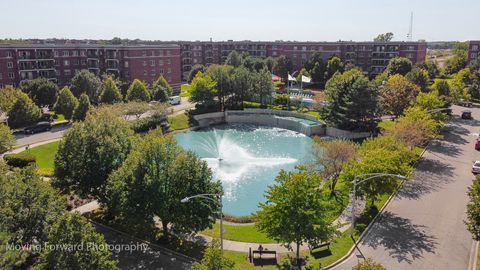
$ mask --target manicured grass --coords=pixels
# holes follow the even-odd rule
[[[305,114],[311,115],[317,118],[318,119],[320,119],[320,113],[317,111],[310,111]]]
[[[64,121],[65,119],[64,115],[62,114],[55,114],[55,112],[50,112],[50,115],[54,116],[54,122]]]
[[[272,270],[277,269],[279,268],[275,265],[255,266],[253,264],[248,261],[248,253],[224,250],[224,256],[234,261],[235,263],[234,269],[237,270],[248,270],[257,269]],[[279,257],[278,254],[277,257]]]
[[[180,115],[173,116],[169,116],[168,115],[167,120],[170,125],[170,130],[178,130],[185,129],[189,128],[189,120],[187,115],[185,114],[178,114]]]
[[[265,234],[257,230],[257,228],[253,225],[244,225],[240,226],[228,225],[224,224],[224,239],[236,241],[258,243],[277,243],[272,239],[271,239]],[[212,229],[208,229],[201,232],[203,234],[219,238],[219,234],[220,230],[219,227],[219,223],[215,223]]]
[[[383,120],[378,123],[378,128],[386,130],[384,129],[386,129],[394,125],[395,123],[394,121],[388,120]]]
[[[58,148],[60,141],[56,141],[51,143],[50,143],[31,148],[22,152],[23,153],[28,153],[35,156],[38,173],[43,176],[50,176],[53,174],[54,162],[54,158]]]
[[[38,168],[40,168],[53,169],[54,165],[54,158],[59,145],[60,141],[57,141],[50,143],[31,148],[22,152],[23,153],[28,153],[34,155],[36,158],[36,163]]]

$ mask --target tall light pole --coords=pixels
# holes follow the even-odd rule
[[[356,194],[356,186],[365,182],[375,178],[387,176],[396,177],[401,179],[405,179],[408,177],[403,175],[398,174],[382,173],[367,173],[369,174],[355,175],[354,178],[353,185],[353,189],[352,196],[353,194],[352,202],[351,229],[351,238],[354,239],[353,237],[355,221],[355,214]],[[366,178],[359,181],[356,179],[360,178],[364,178],[362,177],[366,177]]]
[[[222,193],[214,194],[206,193],[208,194],[199,194],[192,196],[183,198],[181,201],[183,203],[187,203],[192,199],[197,198],[201,198],[205,199],[210,200],[216,203],[218,199],[219,204],[220,218],[220,241],[221,251],[223,255],[223,210],[222,197]]]

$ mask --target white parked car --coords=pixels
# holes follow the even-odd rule
[[[181,103],[181,99],[180,96],[171,96],[170,98],[169,96],[169,101],[171,105],[177,105]]]
[[[480,173],[480,161],[476,160],[478,161],[475,161],[472,167],[472,173],[475,174],[476,174]]]

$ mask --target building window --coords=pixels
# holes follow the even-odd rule
[[[471,55],[471,59],[473,59],[477,58],[477,54],[476,53],[472,53]]]
[[[155,62],[157,61],[154,60],[150,60],[150,66],[154,67],[155,66]]]
[[[7,62],[7,67],[9,68],[13,68],[13,62]]]
[[[472,49],[473,51],[477,51],[479,47],[478,45],[472,45]],[[8,57],[8,54],[7,55]]]
[[[55,50],[54,52],[54,56],[57,57],[59,56],[59,52]]]
[[[79,64],[79,60],[74,60],[73,63],[74,66],[78,66]]]
[[[72,54],[73,52],[73,56],[78,56],[78,51],[73,51]]]
[[[68,60],[64,60],[63,65],[65,66],[69,66],[70,65],[70,61]]]
[[[69,55],[69,51],[63,51],[63,55],[64,57],[68,57]]]
[[[83,51],[80,51],[80,56],[85,56],[85,51],[81,50]]]
[[[272,51],[272,56],[277,56],[277,52],[276,51]]]
[[[296,45],[295,47],[294,45],[293,50],[297,50],[298,49]]]
[[[143,52],[142,50],[142,56],[146,56],[147,54],[148,53],[144,50]]]
[[[155,51],[152,50],[151,52],[151,56],[155,56]]]
[[[158,53],[159,51],[159,56],[163,56],[163,50],[159,50]]]
[[[144,70],[143,73],[144,76],[148,76],[146,75],[148,74],[146,70]]]
[[[166,53],[167,56],[170,56],[171,54],[169,50],[167,50]]]
[[[84,66],[86,65],[86,60],[81,60],[81,65]]]
[[[167,65],[170,65],[171,64],[171,60],[169,59],[167,59]]]
[[[153,77],[157,76],[156,75],[156,74],[155,70],[151,70],[150,76],[151,75]]]
[[[0,80],[3,79],[3,76],[1,72],[0,75]]]
[[[163,66],[164,63],[163,60],[159,60],[159,65],[162,66]]]
[[[64,69],[64,75],[66,76],[70,76],[71,74],[71,70],[70,69],[66,69],[65,71]]]
[[[14,79],[15,78],[15,74],[13,72],[9,72],[8,75],[8,76],[10,79]]]
[[[160,74],[164,74],[164,69],[160,69]]]
[[[8,50],[6,54],[7,58],[11,58],[12,57],[12,53],[9,51]]]
[[[171,72],[171,68],[168,68],[167,71],[168,74],[172,73]]]
[[[143,66],[147,66],[147,61],[145,59],[143,62]]]
[[[195,57],[193,60],[194,65],[195,64],[197,63],[197,59]]]
[[[127,68],[129,67],[129,62],[127,61],[124,62],[124,67]]]

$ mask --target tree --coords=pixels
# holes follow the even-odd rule
[[[413,105],[418,106],[421,108],[425,109],[427,111],[443,108],[445,106],[445,102],[439,97],[438,93],[436,90],[426,93],[419,93],[415,99]]]
[[[404,76],[409,72],[412,70],[412,63],[408,58],[400,57],[397,57],[390,59],[389,63],[386,68],[386,72],[390,75],[394,75],[399,74]]]
[[[379,263],[374,262],[372,258],[367,258],[363,261],[359,261],[356,266],[353,267],[352,270],[386,270],[386,268],[382,265]]]
[[[57,114],[63,114],[67,120],[73,119],[72,118],[74,109],[77,107],[78,101],[72,93],[68,87],[64,87],[64,88],[60,90],[57,100],[54,105],[54,109]]]
[[[421,92],[426,92],[428,91],[428,87],[430,83],[430,79],[428,73],[425,69],[422,69],[415,67],[408,73],[407,73],[405,77],[410,81],[420,87]]]
[[[225,102],[227,97],[233,92],[232,85],[232,79],[233,67],[228,65],[214,65],[209,66],[206,72],[216,83],[216,87],[215,87],[221,111],[225,108]]]
[[[242,64],[242,57],[235,51],[231,51],[228,55],[226,59],[225,64],[228,65],[235,67],[235,68],[241,66]]]
[[[173,91],[172,87],[171,87],[167,81],[163,76],[164,75],[160,75],[160,77],[154,82],[153,87],[153,99],[162,102],[166,102],[168,101],[168,97],[172,95]]]
[[[117,261],[111,259],[112,255],[103,236],[100,233],[96,232],[94,227],[90,224],[86,218],[77,213],[66,213],[53,225],[49,232],[48,239],[48,244],[53,247],[58,247],[62,246],[66,247],[70,246],[75,248],[70,250],[63,248],[47,248],[42,252],[38,269],[44,270],[51,269],[57,269],[74,270],[78,269],[93,270],[118,270]]]
[[[362,144],[359,150],[359,159],[351,163],[346,167],[342,171],[340,178],[342,178],[346,181],[353,181],[355,177],[360,175],[380,172],[393,174],[408,175],[413,171],[409,164],[414,160],[415,154],[402,142],[390,136],[379,136],[379,137],[368,139]],[[357,196],[363,196],[370,201],[370,206],[373,207],[376,200],[380,195],[392,193],[398,186],[400,179],[397,177],[385,176],[376,178],[370,181],[365,182],[357,186]],[[356,179],[359,181],[363,179]]]
[[[11,243],[20,244],[44,244],[47,239],[47,230],[63,213],[66,203],[66,199],[58,195],[58,191],[52,188],[49,183],[44,181],[35,173],[33,168],[29,167],[25,169],[17,170],[8,173],[4,172],[0,172],[0,217],[0,228],[9,233]]]
[[[21,89],[30,96],[35,103],[40,106],[47,105],[51,105],[56,101],[56,97],[58,90],[58,86],[54,82],[42,77],[36,78],[37,79],[23,81],[20,85]]]
[[[450,87],[447,81],[445,80],[439,80],[434,84],[433,89],[436,90],[438,92],[439,96],[449,97],[450,95]]]
[[[12,133],[12,132],[8,126],[4,124],[0,124],[0,153],[3,153],[11,149],[15,144],[15,138]]]
[[[107,206],[113,213],[120,213],[135,220],[142,220],[152,223],[155,217],[159,218],[162,225],[164,235],[168,236],[170,230],[179,233],[197,232],[211,226],[218,214],[219,203],[214,202],[204,203],[182,203],[181,200],[186,197],[197,194],[219,194],[221,190],[221,183],[212,181],[212,173],[205,162],[200,159],[192,152],[186,151],[178,146],[173,136],[161,136],[155,131],[147,134],[145,138],[134,147],[122,166],[111,175],[108,180],[108,195]]]
[[[146,102],[150,101],[150,94],[146,85],[141,81],[137,79],[135,79],[130,86],[127,92],[127,97],[126,97],[128,101],[142,101]]]
[[[309,70],[310,76],[311,74],[312,80],[313,82],[318,84],[322,87],[324,86],[325,82],[325,71],[326,67],[322,60],[320,59],[321,61],[315,63],[312,69]]]
[[[123,118],[126,120],[133,116],[138,120],[142,115],[149,111],[153,109],[152,105],[144,102],[134,101],[130,101],[132,102],[121,103],[117,103],[111,106],[106,107],[106,110],[111,112],[118,116]]]
[[[252,94],[253,78],[252,74],[247,68],[243,67],[235,68],[232,76],[233,88],[234,92],[233,93],[233,97],[231,97],[232,102],[232,106],[239,107],[243,108],[243,102]]]
[[[343,72],[344,68],[344,65],[340,58],[334,55],[328,61],[326,66],[325,77],[325,81],[327,81],[331,78],[332,78],[335,73],[340,72],[340,73]]]
[[[218,247],[218,243],[214,240],[204,251],[202,260],[199,262],[195,262],[192,266],[192,270],[229,270],[234,269],[235,262],[223,256],[221,251]]]
[[[397,74],[390,77],[384,86],[380,91],[380,102],[383,109],[385,113],[391,113],[397,117],[401,115],[403,112],[410,104],[415,98],[420,91],[419,87],[408,80],[404,76]]]
[[[302,68],[298,73],[296,77],[297,82],[301,82],[302,80],[302,76],[310,77],[311,76],[308,71],[304,68]]]
[[[11,128],[16,128],[28,125],[33,123],[39,120],[42,114],[41,109],[29,98],[27,94],[23,93],[19,93],[15,102],[8,112],[8,123]]]
[[[290,60],[290,59],[283,55],[281,56],[280,56],[275,59],[275,63],[273,69],[273,73],[281,77],[284,82],[288,81],[288,75],[292,70],[292,64]]]
[[[320,165],[322,168],[321,174],[323,179],[329,180],[330,192],[331,196],[335,196],[335,189],[339,175],[344,165],[356,157],[356,145],[352,141],[340,139],[330,140],[325,140],[318,137],[314,138],[315,143],[313,148],[313,152],[315,157],[315,165]]]
[[[288,246],[293,242],[296,246],[297,263],[300,257],[300,245],[307,243],[314,246],[331,238],[335,231],[331,225],[326,212],[328,205],[322,197],[322,192],[317,189],[321,186],[321,181],[320,176],[316,173],[310,173],[301,167],[299,170],[292,172],[281,171],[275,180],[276,184],[269,187],[265,194],[266,202],[258,204],[260,209],[257,213],[258,218],[256,224],[257,228],[276,241],[281,242]]]
[[[18,97],[23,94],[21,90],[14,88],[11,86],[6,86],[5,88],[1,88],[0,91],[0,111],[2,111],[8,113],[13,106],[17,100]]]
[[[122,95],[115,81],[112,76],[106,76],[103,80],[102,82],[100,95],[100,99],[99,99],[101,103],[111,104],[119,102],[121,102],[123,99]]]
[[[206,67],[202,65],[198,64],[195,64],[192,68],[189,74],[188,82],[191,83],[199,71],[200,72],[204,73],[206,71]]]
[[[377,99],[378,91],[377,87],[364,76],[361,71],[355,69],[347,71],[343,74],[337,73],[326,83],[325,93],[326,99],[329,103],[325,106],[321,112],[322,117],[330,124],[338,127],[342,129],[354,130],[359,129],[369,129],[373,128],[373,119],[377,110]]]
[[[259,96],[260,98],[260,102],[263,106],[266,103],[265,96],[271,96],[271,95],[273,88],[271,73],[265,68],[256,73],[255,71],[254,75],[253,86],[253,90],[254,94]]]
[[[275,65],[276,60],[272,57],[270,56],[266,58],[264,62],[265,62],[265,65],[268,70],[272,73],[273,73],[273,69]]]
[[[389,42],[393,39],[394,35],[392,32],[386,32],[388,33],[380,34],[376,37],[374,38],[374,42]]]
[[[128,123],[107,110],[98,110],[98,111],[88,114],[85,120],[74,124],[72,128],[65,133],[64,138],[60,143],[55,157],[54,168],[54,177],[51,182],[57,187],[66,190],[71,190],[76,192],[83,197],[90,195],[97,196],[101,200],[104,198],[106,181],[109,174],[120,166],[130,151],[133,133]]]
[[[85,119],[88,112],[92,107],[90,103],[89,97],[85,93],[81,95],[78,103],[74,111],[73,112],[73,120],[76,121],[82,121]]]
[[[387,128],[385,134],[390,135],[400,141],[402,141],[411,148],[424,145],[429,141],[435,138],[438,130],[442,123],[433,118],[431,114],[424,109],[418,106],[414,106],[407,109],[404,116],[400,117],[394,125]]]
[[[465,99],[468,100],[472,97],[471,96],[469,92],[469,86],[472,82],[472,75],[469,69],[467,68],[466,68],[459,71],[449,80],[450,90],[450,94],[453,101],[457,101],[461,99]]]
[[[467,205],[467,218],[466,222],[467,228],[472,235],[472,238],[477,241],[480,240],[480,177],[476,176],[472,184],[468,189],[468,193],[469,201]]]
[[[214,99],[217,93],[216,88],[216,83],[209,75],[202,72],[198,72],[191,84],[190,91],[189,89],[190,96],[189,100],[193,102],[197,102],[207,106],[215,103]]]
[[[427,70],[429,78],[433,79],[437,77],[438,76],[440,72],[438,66],[436,62],[432,60],[428,60],[419,66],[422,67],[420,68]]]
[[[79,98],[82,93],[86,93],[89,97],[91,101],[95,103],[97,102],[102,83],[100,79],[95,74],[90,72],[87,70],[81,70],[75,74],[71,81],[71,90],[75,97]]]

